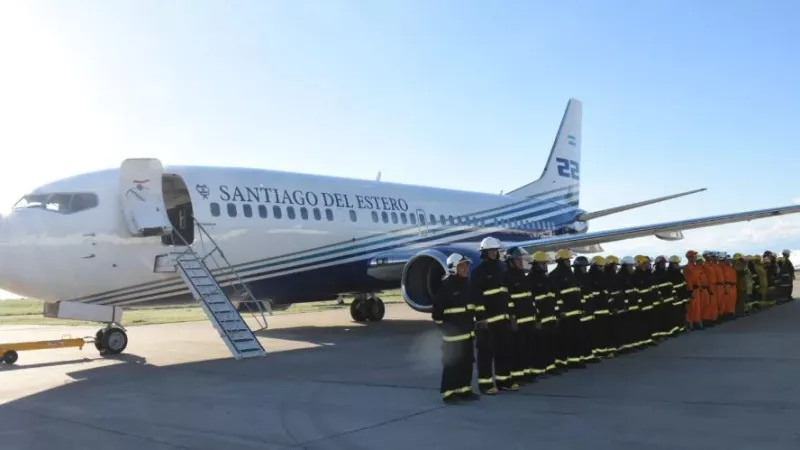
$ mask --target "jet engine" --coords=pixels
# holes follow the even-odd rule
[[[453,253],[460,253],[473,261],[471,268],[477,264],[479,259],[479,252],[455,248],[434,248],[421,251],[410,258],[403,268],[401,283],[401,289],[404,300],[411,308],[419,312],[431,312],[434,296],[443,282],[443,278],[446,272],[446,260]]]

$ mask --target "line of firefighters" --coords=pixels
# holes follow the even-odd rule
[[[689,329],[700,329],[739,317],[752,311],[791,300],[794,269],[787,250],[779,260],[769,251],[763,257],[735,254],[732,258],[723,252],[685,253],[689,263],[681,268],[679,256],[650,258],[643,255],[632,257],[596,256],[590,261],[582,255],[572,260],[569,250],[559,250],[555,255],[556,268],[547,273],[551,259],[544,251],[529,255],[523,248],[511,247],[505,251],[505,265],[500,261],[501,241],[489,236],[480,243],[481,260],[470,274],[471,260],[456,252],[447,259],[447,273],[434,301],[432,317],[442,333],[442,374],[440,392],[445,403],[481,398],[472,389],[474,352],[477,348],[478,388],[483,395],[495,395],[499,390],[516,391],[520,385],[541,376],[559,374],[570,368],[583,368],[589,363],[651,346]],[[767,289],[774,285],[775,296],[768,298]],[[526,273],[525,262],[532,264]]]

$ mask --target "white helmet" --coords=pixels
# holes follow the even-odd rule
[[[791,254],[790,250],[786,249],[785,248],[782,252],[782,254],[787,255]]]
[[[629,256],[624,256],[620,261],[620,265],[635,265],[635,261],[633,257]]]
[[[483,239],[480,244],[479,249],[480,251],[489,250],[498,250],[502,249],[502,245],[500,241],[495,238],[490,236]]]
[[[448,274],[456,274],[457,270],[457,266],[462,263],[471,263],[470,259],[458,253],[453,253],[448,257],[446,261]]]

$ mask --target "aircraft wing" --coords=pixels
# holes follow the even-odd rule
[[[619,229],[561,236],[521,242],[512,242],[508,244],[523,247],[528,251],[549,250],[561,248],[570,248],[587,246],[636,238],[666,233],[746,221],[796,213],[800,212],[800,205],[788,206],[699,218]]]

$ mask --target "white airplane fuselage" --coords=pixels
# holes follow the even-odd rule
[[[192,216],[207,230],[257,298],[269,298],[279,304],[330,299],[341,293],[375,291],[400,286],[400,272],[373,276],[383,266],[398,267],[385,260],[435,247],[458,247],[473,255],[481,238],[491,235],[508,242],[587,230],[585,224],[574,222],[579,214],[577,185],[544,190],[535,197],[523,198],[371,181],[252,169],[177,166],[163,168],[161,193],[173,227],[197,248],[204,247]],[[47,301],[66,300],[87,303],[122,306],[154,301],[189,300],[187,288],[175,273],[154,273],[158,256],[184,249],[181,240],[158,237],[133,237],[122,210],[130,207],[125,185],[121,185],[119,168],[71,177],[42,187],[27,195],[0,224],[0,288],[22,295]],[[158,184],[147,178],[139,191],[156,189]]]

